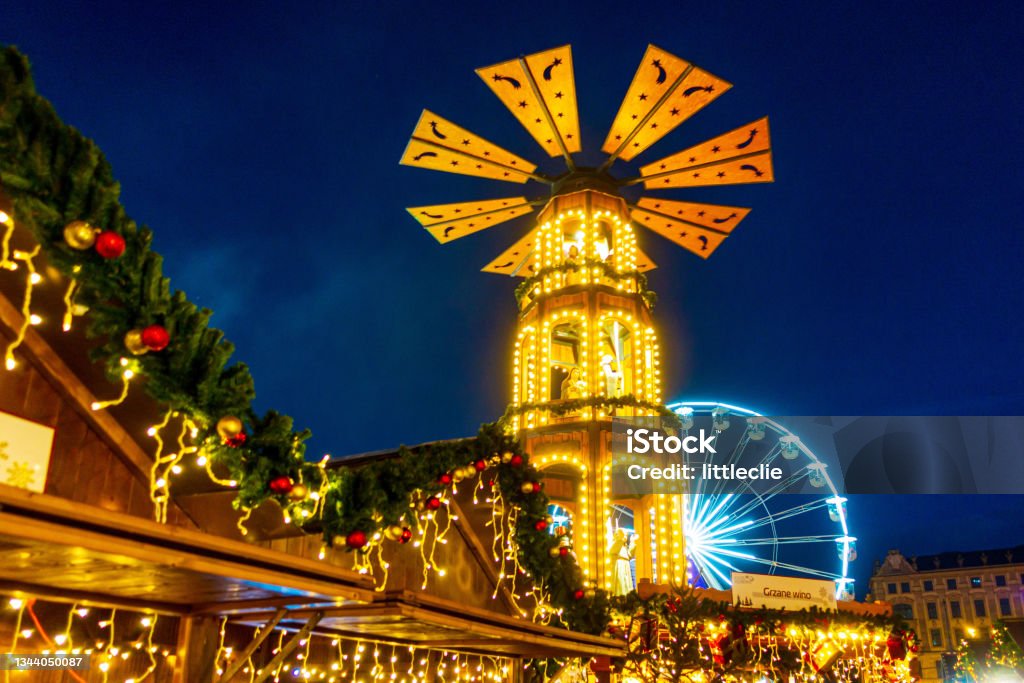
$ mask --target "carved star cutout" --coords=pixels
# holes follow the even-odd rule
[[[524,101],[519,101],[518,106],[521,108],[525,108],[527,107],[527,103],[524,99]]]
[[[717,173],[717,177],[719,178],[723,178],[725,177],[725,173],[720,171],[720,172]]]
[[[563,97],[563,93],[561,92],[556,92],[555,94],[555,98],[557,99],[561,99]]]
[[[717,153],[720,151],[720,147],[716,145],[711,149],[712,153]]]
[[[470,140],[466,139],[463,139],[461,143],[462,145],[466,146],[470,145]]]
[[[670,114],[673,116],[677,116],[680,112],[679,108],[674,108],[670,110]]]
[[[640,93],[639,96],[638,95],[640,101],[644,101],[647,99],[647,95],[643,93]]]

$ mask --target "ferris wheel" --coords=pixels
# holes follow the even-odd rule
[[[853,580],[850,576],[850,563],[857,558],[856,539],[851,533],[845,497],[841,496],[826,466],[795,434],[775,420],[748,409],[723,403],[684,401],[667,406],[682,418],[683,431],[713,433],[717,452],[713,464],[769,465],[783,469],[784,478],[770,487],[755,490],[747,482],[745,490],[726,490],[723,482],[699,478],[686,503],[684,521],[686,552],[693,582],[718,589],[729,589],[732,572],[765,573],[835,581],[837,599],[853,599]]]

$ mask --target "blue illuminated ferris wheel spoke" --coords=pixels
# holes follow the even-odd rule
[[[817,576],[834,580],[842,578],[841,575],[803,566],[775,560],[769,560],[747,553],[742,553],[722,548],[719,548],[717,552],[726,556],[741,559],[757,564],[769,566],[774,569],[778,568],[785,569],[804,575]]]
[[[774,537],[768,538],[734,539],[723,539],[719,544],[734,547],[757,546],[779,544],[777,545],[793,544],[816,543],[835,543],[836,539],[834,535],[806,535],[804,536]]]
[[[747,524],[746,529],[750,531],[764,526],[809,512],[813,510],[828,507],[828,499],[818,499],[812,502],[800,505],[781,511],[777,513],[773,513],[751,521]]]

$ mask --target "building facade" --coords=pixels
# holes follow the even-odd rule
[[[890,550],[884,562],[876,564],[870,583],[869,599],[882,600],[892,604],[895,612],[903,616],[919,636],[923,681],[941,680],[952,676],[946,655],[954,653],[961,640],[985,636],[989,628],[997,621],[1024,617],[1024,545],[1015,547],[968,552],[946,552],[935,555],[906,557],[897,550]]]

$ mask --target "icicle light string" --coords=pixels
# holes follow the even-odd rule
[[[22,321],[19,326],[14,340],[8,344],[5,353],[5,365],[7,370],[13,370],[17,365],[13,352],[23,343],[29,327],[42,321],[40,318],[31,313],[31,306],[33,289],[42,279],[35,269],[33,259],[39,254],[40,248],[38,244],[32,251],[26,252],[19,250],[14,250],[13,255],[14,259],[25,263],[28,273],[21,307]]]

